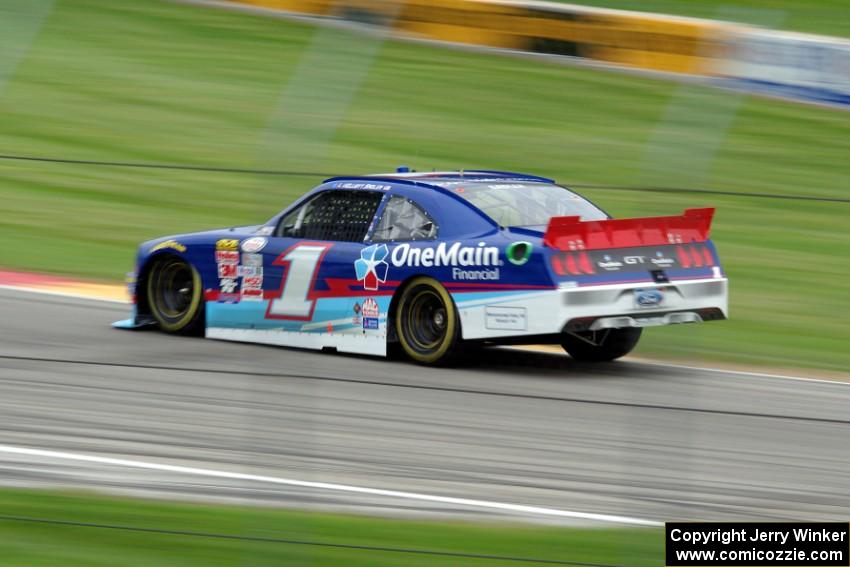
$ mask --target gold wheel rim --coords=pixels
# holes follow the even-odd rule
[[[428,363],[437,361],[447,352],[452,345],[457,323],[456,310],[449,294],[438,282],[426,277],[420,277],[411,281],[405,290],[414,289],[421,286],[426,288],[412,295],[405,291],[402,296],[395,315],[395,323],[399,340],[405,352],[413,359],[419,362]],[[445,311],[445,331],[440,338],[430,343],[424,343],[413,336],[408,336],[405,318],[408,314],[408,306],[416,298],[423,294],[429,294],[439,299]],[[423,347],[431,352],[420,352]]]
[[[193,320],[201,303],[202,295],[202,284],[200,276],[196,269],[189,263],[179,259],[166,259],[154,266],[148,279],[147,286],[147,295],[151,312],[163,330],[174,332],[182,330]],[[187,270],[191,275],[191,286],[189,291],[190,295],[185,310],[177,310],[173,302],[166,301],[162,292],[165,285],[173,287],[178,284],[177,277],[180,269]]]

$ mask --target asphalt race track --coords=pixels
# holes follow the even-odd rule
[[[486,351],[479,364],[439,370],[385,360],[113,330],[108,325],[128,313],[124,305],[4,290],[0,292],[0,447],[20,447],[321,483],[330,483],[660,521],[679,519],[792,519],[846,520],[850,513],[850,385],[708,372],[625,361],[604,365],[578,365],[565,356],[502,349]],[[588,518],[551,517],[427,500],[192,474],[70,459],[54,455],[26,455],[0,451],[0,484],[9,486],[78,487],[162,497],[246,502],[385,514],[445,515],[588,523]]]

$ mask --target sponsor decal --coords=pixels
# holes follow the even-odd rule
[[[334,188],[351,189],[367,189],[388,191],[392,188],[391,185],[384,184],[364,183],[342,182],[338,182],[333,185]]]
[[[238,264],[239,260],[239,253],[236,251],[227,251],[217,250],[215,254],[216,263],[233,264]]]
[[[259,301],[263,299],[263,276],[247,276],[242,278],[242,288],[241,292],[243,300],[252,301]]]
[[[376,301],[372,298],[366,298],[363,303],[361,310],[363,317],[379,318],[379,307]]]
[[[386,282],[389,264],[385,261],[389,253],[386,244],[368,246],[362,250],[360,259],[356,260],[354,264],[357,280],[362,281],[365,290],[378,290],[380,283]]]
[[[248,253],[255,253],[260,251],[267,245],[268,239],[264,237],[252,237],[242,242],[241,247],[242,251]]]
[[[452,270],[452,277],[454,280],[475,281],[484,280],[491,281],[500,279],[500,268],[477,270],[465,270],[455,267]]]
[[[152,247],[150,251],[151,253],[162,250],[168,249],[172,249],[184,254],[187,250],[186,246],[174,240],[167,240]]]
[[[623,263],[615,260],[613,260],[611,256],[606,254],[601,261],[597,262],[597,266],[607,271],[618,271],[622,266],[623,268]]]
[[[591,252],[594,267],[599,267],[600,271],[617,272],[629,272],[663,270],[679,268],[683,269],[709,267],[716,264],[716,260],[708,245],[701,243],[696,243],[685,246],[674,245],[651,247],[637,247]]]
[[[257,277],[255,276],[263,277],[263,267],[248,266],[242,265],[238,267],[238,273],[239,277]]]
[[[477,246],[466,246],[459,242],[449,243],[442,242],[436,246],[414,247],[407,243],[398,244],[391,253],[385,244],[371,245],[361,251],[361,258],[355,261],[356,278],[363,283],[365,290],[379,290],[379,285],[387,280],[388,269],[390,264],[396,267],[452,267],[452,279],[469,281],[484,280],[499,280],[502,262],[499,258],[499,249],[494,246],[487,246],[485,242],[479,242]],[[483,268],[475,270],[463,269],[468,267]]]
[[[485,306],[485,325],[487,329],[494,330],[502,330],[523,331],[527,330],[527,308],[519,307],[493,306]]]
[[[223,303],[238,303],[240,298],[237,290],[238,284],[236,279],[225,278],[220,280],[220,287],[221,291],[218,298],[218,302]]]
[[[243,277],[242,282],[243,289],[247,288],[252,289],[261,289],[263,284],[263,280],[262,276],[252,276],[248,277]]]
[[[220,292],[218,301],[222,303],[238,303],[240,299],[238,283],[239,271],[239,252],[233,248],[239,245],[237,240],[219,240],[216,244],[215,258],[217,267],[218,276],[220,280]]]
[[[233,279],[239,277],[238,270],[238,264],[230,263],[218,263],[218,278]]]
[[[505,254],[508,261],[517,266],[522,266],[529,261],[533,248],[531,243],[523,241],[517,241],[508,245]]]
[[[394,247],[390,260],[395,267],[427,267],[456,266],[465,267],[469,266],[478,267],[502,265],[499,259],[499,249],[494,246],[487,246],[485,242],[479,242],[477,246],[465,246],[458,242],[450,244],[441,241],[436,247],[413,247],[406,242]]]
[[[655,256],[651,258],[651,263],[662,268],[667,267],[673,266],[675,263],[675,259],[665,256],[664,252],[659,250],[660,251],[656,251]]]
[[[360,303],[355,302],[353,309],[354,313],[354,317],[353,317],[352,321],[355,326],[360,326],[362,321],[361,318],[361,313],[362,311]]]
[[[378,303],[372,298],[368,298],[363,301],[361,309],[362,319],[362,325],[364,330],[379,330],[379,319],[380,313]]]
[[[263,266],[263,256],[260,254],[256,254],[246,253],[242,255],[242,264],[246,266],[262,268]]]
[[[244,301],[263,301],[263,293],[262,289],[251,289],[243,287],[241,294],[241,299]]]
[[[216,242],[216,250],[238,250],[239,242],[237,239],[221,239]]]

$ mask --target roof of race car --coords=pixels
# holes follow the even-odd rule
[[[444,172],[415,172],[399,171],[394,173],[359,176],[342,176],[326,179],[314,192],[330,188],[386,191],[392,188],[404,195],[414,193],[419,204],[435,215],[437,210],[434,206],[437,200],[447,197],[458,204],[462,209],[448,207],[441,211],[442,219],[436,220],[444,226],[462,227],[476,233],[486,230],[499,228],[499,224],[468,199],[458,194],[465,189],[470,190],[474,187],[483,188],[491,188],[511,184],[521,191],[525,185],[556,185],[554,180],[529,174],[484,170],[464,170]],[[463,222],[457,222],[463,212],[473,212],[472,216],[464,218]],[[312,192],[304,196],[308,199]]]
[[[438,172],[399,172],[388,174],[375,174],[369,176],[397,179],[409,179],[442,186],[463,182],[517,181],[540,182],[554,184],[554,180],[538,176],[521,173],[487,170],[460,170],[462,171]]]
[[[435,172],[410,172],[406,171],[382,174],[371,174],[366,176],[344,177],[336,177],[325,180],[325,183],[333,181],[350,180],[382,180],[413,185],[438,187],[444,189],[463,183],[484,183],[519,182],[555,184],[554,180],[538,176],[520,173],[485,170],[463,170],[461,171]]]

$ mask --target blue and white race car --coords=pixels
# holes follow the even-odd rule
[[[725,319],[727,315],[727,280],[708,235],[714,209],[689,209],[679,216],[613,219],[585,198],[551,180],[530,175],[490,171],[401,173],[329,179],[262,225],[232,228],[160,238],[140,245],[131,290],[135,302],[132,318],[114,324],[121,328],[157,327],[169,333],[200,334],[209,338],[385,356],[390,348],[399,348],[416,363],[445,364],[465,344],[560,344],[577,360],[604,361],[624,356],[634,348],[644,327]]]

